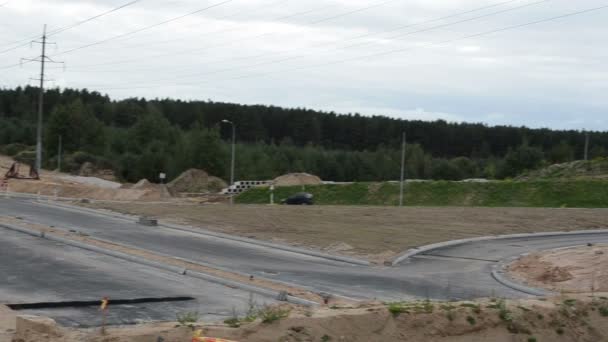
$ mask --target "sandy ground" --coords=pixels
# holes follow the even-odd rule
[[[555,291],[572,293],[597,291],[608,292],[608,245],[596,245],[570,248],[536,253],[523,257],[518,260],[509,267],[510,274],[516,279],[530,285]]]
[[[558,342],[575,341],[596,342],[608,340],[608,318],[601,314],[608,309],[608,299],[591,300],[587,296],[554,298],[548,300],[492,301],[437,303],[394,303],[390,305],[369,303],[348,307],[327,307],[312,309],[285,306],[281,308],[288,316],[264,323],[260,318],[250,323],[243,322],[239,328],[198,323],[193,329],[186,327],[176,327],[175,323],[168,323],[122,327],[109,327],[104,336],[99,329],[68,330],[58,327],[45,319],[18,319],[15,340],[21,342],[56,342],[95,341],[136,342],[161,341],[169,342],[190,341],[194,330],[200,330],[203,336],[229,339],[233,341],[262,342],[331,341],[368,342],[392,341],[431,342],[447,341],[454,342],[480,342],[547,341]]]
[[[16,314],[8,308],[4,306],[0,305],[0,342],[11,342],[12,337],[15,330],[15,323],[16,325],[15,318]]]
[[[36,194],[40,194],[46,196],[54,196],[72,198],[85,198],[105,200],[120,200],[131,201],[135,200],[144,201],[156,201],[167,198],[157,189],[122,189],[120,183],[112,182],[94,177],[86,177],[74,176],[63,173],[59,173],[42,170],[40,176],[40,180],[24,180],[10,179],[8,184],[10,192],[16,192]],[[3,178],[13,162],[12,158],[0,155],[0,178]],[[22,164],[20,173],[26,176],[30,168]]]
[[[206,228],[216,231],[264,240],[281,242],[304,247],[316,248],[330,252],[365,257],[375,261],[382,261],[410,248],[437,242],[488,235],[593,229],[605,228],[608,224],[608,209],[553,209],[531,208],[411,208],[344,206],[329,206],[211,205],[151,204],[131,202],[127,203],[94,203],[86,206],[108,209],[135,215],[145,215]]]

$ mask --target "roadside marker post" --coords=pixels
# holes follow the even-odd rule
[[[107,297],[103,297],[101,301],[100,308],[101,314],[102,312],[102,317],[101,334],[105,336],[105,331],[107,316],[108,306],[109,302],[109,298]]]
[[[270,204],[273,205],[274,203],[274,185],[270,185]]]

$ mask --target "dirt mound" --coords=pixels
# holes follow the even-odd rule
[[[106,180],[112,181],[116,181],[117,179],[113,171],[108,169],[98,169],[95,165],[90,162],[86,162],[82,164],[78,173],[79,176],[88,177],[93,177],[100,178]]]
[[[206,171],[198,169],[189,169],[181,174],[181,175],[166,185],[172,194],[185,193],[199,193],[218,192],[227,187],[227,183],[218,177],[210,176]]]
[[[289,186],[310,185],[318,185],[322,184],[322,180],[317,176],[306,173],[291,173],[276,178],[273,183],[277,186]]]
[[[146,179],[142,179],[135,184],[131,186],[131,189],[144,190],[154,190],[158,188],[158,185],[154,184],[150,182]]]
[[[74,176],[63,173],[42,170],[41,175],[41,179],[37,181],[12,179],[9,180],[9,191],[22,193],[39,194],[45,196],[54,196],[78,199],[83,198],[100,200],[147,201],[155,201],[167,199],[171,197],[165,187],[153,184],[147,181],[141,181],[139,185],[135,188],[131,187],[127,188],[119,183],[96,177],[90,177]],[[3,175],[13,162],[12,158],[0,156],[0,175]]]
[[[510,274],[517,280],[535,287],[539,287],[551,290],[574,293],[600,291],[608,291],[608,249],[608,245],[598,245],[554,250],[532,254],[522,257],[509,267]]]
[[[207,325],[196,324],[194,329],[169,323],[162,323],[108,328],[106,335],[100,335],[98,329],[69,329],[61,327],[51,320],[26,317],[19,319],[16,327],[15,340],[30,342],[118,341],[123,342],[162,341],[190,341],[197,330],[205,336],[246,342],[287,341],[339,341],[362,342],[374,341],[393,342],[474,342],[551,341],[555,342],[578,341],[605,341],[608,334],[608,321],[600,315],[608,306],[608,300],[600,298],[594,302],[585,296],[569,298],[567,307],[563,305],[563,299],[507,301],[452,302],[448,303],[424,302],[404,302],[387,305],[377,304],[362,304],[354,306],[335,306],[316,309],[281,306],[272,312],[285,313],[288,317],[274,317],[264,322],[259,318],[252,322],[240,321],[238,316],[233,323],[241,327],[232,328],[215,324]]]

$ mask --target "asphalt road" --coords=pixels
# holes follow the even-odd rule
[[[231,315],[233,307],[241,312],[247,311],[250,293],[171,273],[92,252],[0,228],[0,303],[7,304],[40,303],[71,301],[96,301],[107,295],[111,300],[126,299],[180,297],[193,297],[193,300],[176,302],[146,303],[131,305],[111,305],[107,319],[108,324],[128,324],[142,321],[175,320],[177,313],[198,312],[203,320],[222,320]],[[100,324],[101,316],[97,306],[92,307],[76,308],[23,310],[24,313],[41,314],[55,318],[60,323],[67,326],[95,326]],[[254,300],[261,304],[272,301],[254,295]]]
[[[359,266],[228,240],[159,227],[147,227],[119,219],[36,204],[32,201],[20,199],[0,199],[0,215],[20,216],[28,221],[79,231],[94,237],[105,239],[249,274],[292,283],[318,291],[323,291],[355,298],[394,300],[417,298],[452,299],[470,299],[478,297],[493,296],[509,298],[526,296],[524,294],[501,285],[491,277],[491,267],[499,260],[531,251],[596,242],[608,242],[608,234],[502,240],[471,243],[442,249],[416,257],[404,264],[394,267],[371,267]]]

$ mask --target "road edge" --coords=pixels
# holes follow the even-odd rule
[[[370,261],[349,257],[334,255],[316,251],[254,239],[241,237],[217,232],[210,231],[204,228],[174,224],[161,221],[159,226],[171,229],[229,240],[265,247],[272,248],[289,252],[311,256],[333,261],[337,261],[360,266],[370,266],[373,264]],[[110,211],[93,209],[76,206],[63,203],[49,202],[34,202],[41,205],[60,207],[67,210],[71,210],[105,216],[128,221],[135,224],[137,217],[130,215],[123,214]]]
[[[412,248],[397,256],[391,261],[391,266],[397,266],[402,262],[419,254],[425,253],[433,250],[460,245],[474,242],[498,240],[517,238],[526,238],[549,237],[559,236],[582,235],[608,234],[608,229],[596,229],[594,230],[573,231],[561,232],[526,233],[519,234],[499,235],[472,238],[455,240],[432,244],[414,248]]]

